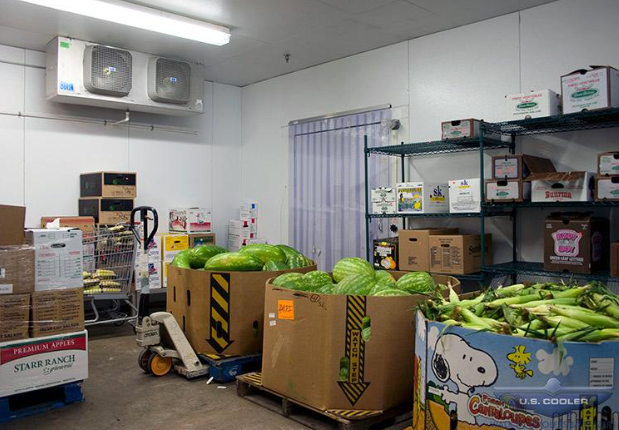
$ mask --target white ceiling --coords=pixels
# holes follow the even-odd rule
[[[232,39],[228,45],[217,47],[122,26],[72,14],[60,12],[14,0],[0,0],[0,43],[37,50],[44,50],[45,44],[58,34],[155,54],[200,62],[206,65],[206,78],[212,81],[242,86],[372,49],[551,2],[556,0],[187,0],[172,2],[168,0],[142,0],[134,2],[231,27]],[[284,59],[284,53],[291,53],[289,64]]]

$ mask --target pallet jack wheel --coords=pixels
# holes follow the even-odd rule
[[[138,359],[138,361],[139,367],[145,372],[150,374],[148,365],[149,361],[150,358],[153,353],[147,347],[140,352]]]
[[[156,376],[161,377],[167,375],[171,371],[173,362],[172,358],[168,357],[162,357],[154,352],[149,358],[148,363],[148,368],[149,372]]]

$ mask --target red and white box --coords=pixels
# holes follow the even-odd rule
[[[509,121],[559,115],[561,111],[560,106],[560,96],[553,91],[548,89],[533,91],[523,93],[507,95],[505,97],[506,102],[505,105],[506,111],[505,116],[505,120]]]
[[[208,233],[212,232],[212,214],[211,209],[196,207],[190,208],[178,208],[170,209],[169,214],[169,232],[176,232],[191,233],[200,232]]]
[[[528,178],[531,182],[531,202],[588,202],[593,200],[594,175],[590,172],[580,171],[582,172],[553,172],[532,174]]]
[[[577,70],[561,77],[561,83],[563,107],[563,113],[565,114],[609,108],[614,107],[619,107],[619,71],[613,67],[607,66],[590,66],[590,68]]]

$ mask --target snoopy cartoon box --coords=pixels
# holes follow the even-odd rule
[[[619,358],[617,354],[618,342],[587,343],[565,342],[560,345],[546,340],[524,338],[486,332],[480,332],[427,320],[421,311],[416,312],[413,430],[474,429],[482,430],[515,429],[611,429],[619,418],[619,393],[613,390],[619,374]]]
[[[447,183],[429,182],[409,182],[407,183],[398,183],[396,187],[397,203],[397,213],[423,214],[438,213],[449,213],[449,191]]]

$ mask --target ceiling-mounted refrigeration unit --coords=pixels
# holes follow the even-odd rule
[[[46,56],[47,82],[46,98],[50,101],[172,115],[193,115],[203,113],[204,98],[204,69],[202,64],[165,58],[143,53],[58,36],[48,44]]]

